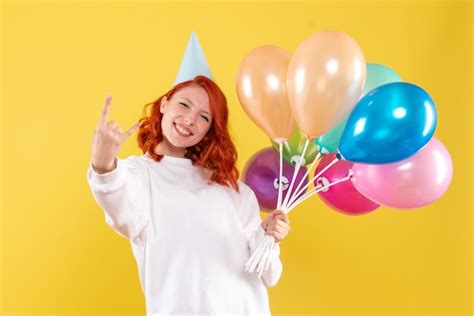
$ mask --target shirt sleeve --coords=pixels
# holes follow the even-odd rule
[[[249,188],[251,187],[241,186],[246,190],[241,190],[242,194],[244,194],[244,200],[241,206],[241,210],[240,215],[242,222],[246,239],[249,245],[250,255],[254,253],[261,241],[263,241],[266,234],[265,231],[261,225],[262,220],[260,216],[260,208],[254,192]],[[267,288],[274,287],[278,282],[281,276],[283,267],[280,258],[280,244],[276,242],[270,254],[270,261],[267,270],[263,271],[262,276],[264,283]],[[254,273],[258,273],[255,270]]]
[[[135,244],[143,246],[147,232],[146,228],[150,222],[150,219],[145,212],[146,182],[146,177],[145,170],[131,157],[124,159],[116,158],[116,168],[109,172],[101,174],[97,173],[92,166],[91,160],[89,163],[89,167],[87,171],[87,179],[93,196],[104,212],[106,224],[120,235],[128,239]]]

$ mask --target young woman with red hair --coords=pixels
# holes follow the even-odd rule
[[[144,107],[144,117],[124,133],[114,120],[107,123],[111,97],[107,99],[93,138],[92,155],[87,176],[93,196],[104,211],[106,223],[120,235],[129,239],[138,265],[141,284],[146,300],[147,315],[162,315],[170,313],[184,315],[199,313],[203,315],[236,314],[246,315],[253,314],[270,315],[270,310],[267,289],[276,285],[282,273],[279,242],[284,239],[290,229],[287,215],[276,209],[262,222],[256,197],[251,188],[238,179],[239,173],[236,167],[237,153],[228,131],[228,111],[226,97],[213,81],[203,76],[197,76],[193,79],[176,85],[169,92]],[[245,271],[244,266],[266,233],[275,237],[277,243],[272,252],[269,267],[259,279],[257,273],[251,274]],[[144,154],[121,159],[117,155],[123,142],[139,128],[138,143]],[[151,113],[147,116],[146,109],[151,105]]]

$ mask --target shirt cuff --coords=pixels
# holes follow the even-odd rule
[[[121,167],[122,161],[116,158],[115,159],[116,163],[116,167],[113,170],[106,173],[99,173],[95,171],[92,165],[92,160],[89,161],[89,169],[91,174],[94,179],[95,182],[99,184],[105,184],[118,177],[122,174],[122,169]]]
[[[119,188],[126,182],[126,178],[127,168],[125,164],[126,162],[123,160],[115,158],[117,160],[117,164],[115,169],[109,172],[101,174],[97,172],[93,169],[91,161],[89,163],[89,167],[87,172],[89,184],[93,190],[102,193],[106,193],[117,190]]]

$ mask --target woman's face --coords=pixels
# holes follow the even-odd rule
[[[194,84],[183,88],[178,91],[168,100],[164,97],[162,98],[160,110],[163,115],[161,126],[163,134],[166,138],[173,146],[183,148],[193,146],[200,142],[206,134],[211,126],[212,116],[210,109],[209,100],[206,90],[197,84]]]

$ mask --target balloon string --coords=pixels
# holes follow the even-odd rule
[[[273,247],[274,239],[270,236],[266,234],[266,238],[261,243],[265,245],[264,248],[263,253],[259,260],[254,260],[258,262],[258,266],[257,270],[259,273],[259,278],[260,278],[267,265],[266,263],[268,260],[268,249]],[[279,144],[279,177],[278,194],[277,209],[280,209],[282,202],[282,187],[283,187],[282,183],[283,155],[282,156],[283,148],[283,144],[281,141]]]
[[[353,176],[353,172],[350,168],[348,173],[349,174],[345,177],[331,183],[325,186],[319,185],[313,188],[300,198],[291,205],[290,206],[288,210],[288,213],[293,209],[299,204],[311,196],[319,192],[324,189],[326,189],[332,186],[345,181],[350,180]]]
[[[264,240],[262,240],[255,251],[247,262],[246,265],[246,270],[250,272],[254,271],[256,265],[260,263],[260,266],[262,266],[262,260],[263,262],[267,253],[267,249],[266,248],[270,242],[273,244],[274,238],[272,236],[266,235]],[[282,190],[283,184],[282,186],[283,152],[283,142],[279,142],[279,171],[278,196],[277,209],[281,208],[282,198]]]
[[[260,259],[258,270],[257,270],[259,273],[259,278],[260,278],[267,265],[268,260],[269,262],[271,251],[271,249],[273,249],[274,242],[274,238],[271,238],[270,242],[268,243],[261,260]]]
[[[270,253],[273,252],[274,247],[276,243],[274,242],[273,241],[270,251]],[[264,268],[264,270],[267,270],[269,265],[270,260],[267,260],[267,262]]]
[[[247,266],[246,270],[253,273],[257,267],[258,276],[260,279],[264,271],[268,269],[271,254],[275,244],[275,240],[273,236],[266,235],[254,253],[255,258],[249,268],[247,262]],[[290,203],[287,212],[288,213],[298,205],[308,198],[324,189],[330,188],[332,186],[345,181],[350,180],[353,176],[353,171],[350,169],[347,176],[328,184],[324,186],[320,184],[316,186],[293,203]],[[318,173],[317,178],[328,169],[336,162],[340,159],[336,157],[331,163]]]
[[[291,183],[289,188],[285,196],[285,198],[282,207],[284,212],[286,213],[287,206],[286,206],[289,200],[295,180],[303,160],[309,143],[309,138],[306,138],[306,140],[304,146],[303,151],[297,164],[293,172],[293,175]]]
[[[301,191],[296,194],[293,195],[293,199],[288,203],[288,207],[293,203],[302,192],[304,192],[309,185],[314,182],[314,180],[318,178],[326,171],[338,161],[341,159],[337,157],[339,156],[336,156],[333,161],[324,168],[318,173],[309,181],[307,183],[303,188]]]
[[[316,156],[312,162],[310,166],[307,170],[305,174],[294,191],[288,203],[288,205],[292,205],[291,204],[301,193],[305,191],[309,184],[309,183],[301,190],[299,191],[300,188],[303,183],[308,176],[314,165],[319,158],[320,158],[321,154],[319,151]]]
[[[255,270],[255,266],[257,265],[261,258],[269,240],[267,239],[270,239],[266,237],[271,237],[270,235],[266,235],[264,240],[262,240],[252,255],[251,260],[247,261],[246,268],[246,270],[250,272],[251,273]]]
[[[278,210],[281,206],[282,200],[282,163],[283,157],[282,159],[283,144],[281,141],[279,144],[279,178],[278,193],[278,197],[277,208]]]
[[[257,260],[261,253],[265,245],[266,241],[266,239],[265,239],[260,242],[250,258],[247,262],[246,265],[246,269],[248,272],[250,266],[251,268]],[[265,238],[271,236],[266,235]]]

